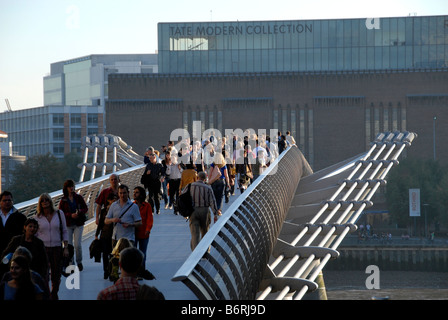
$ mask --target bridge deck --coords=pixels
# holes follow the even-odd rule
[[[172,213],[172,210],[161,209],[161,214],[154,216],[154,224],[149,241],[147,255],[146,267],[155,275],[156,280],[142,280],[138,282],[153,286],[163,293],[166,300],[197,300],[196,296],[181,282],[175,282],[170,280],[191,253],[190,244],[190,236],[189,225],[182,216],[177,216]],[[82,242],[83,248],[83,263],[84,269],[80,274],[80,289],[68,289],[65,283],[67,278],[62,277],[59,295],[60,300],[95,300],[100,290],[113,284],[111,281],[103,279],[103,272],[102,263],[95,263],[94,259],[90,259],[89,252],[89,247],[94,237],[94,232],[88,232],[84,237]],[[223,213],[239,195],[239,191],[235,190],[235,195],[230,197],[229,203],[225,203],[223,198]]]

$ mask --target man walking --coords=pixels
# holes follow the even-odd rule
[[[153,212],[156,212],[156,214],[160,214],[160,200],[159,198],[161,186],[165,178],[165,170],[162,164],[157,161],[155,153],[149,153],[149,161],[146,166],[143,184],[148,191],[148,202],[150,203]]]
[[[24,228],[24,224],[26,220],[26,216],[17,210],[13,205],[13,198],[12,193],[8,191],[5,191],[0,194],[0,213],[1,217],[0,224],[0,255],[4,250],[7,246],[12,238],[17,235],[22,235]],[[0,264],[0,280],[4,272],[8,272],[8,266],[4,264]]]
[[[208,230],[211,222],[211,216],[209,210],[210,206],[214,214],[214,219],[215,223],[221,214],[221,210],[218,210],[215,197],[212,189],[206,182],[207,176],[205,172],[198,172],[198,181],[192,183],[190,191],[194,205],[194,210],[189,219],[191,235],[191,250],[193,251]]]
[[[115,194],[117,199],[118,197],[118,188],[120,181],[119,182],[119,177],[115,174],[111,174],[109,178],[110,186],[111,187],[103,189],[95,201],[96,205],[97,203],[96,210],[96,223],[98,226],[102,208],[107,208],[108,204],[107,198],[110,193]]]
[[[97,297],[97,300],[136,300],[140,286],[137,279],[137,274],[141,267],[143,258],[143,253],[138,249],[134,247],[126,248],[120,253],[119,264],[121,271],[121,275],[119,279],[115,284],[100,291]]]
[[[105,224],[114,223],[114,228],[112,238],[112,248],[115,244],[120,238],[126,238],[135,244],[135,227],[142,224],[139,207],[129,199],[129,190],[127,186],[122,184],[118,188],[118,192],[119,200],[113,203],[110,207],[105,219]]]

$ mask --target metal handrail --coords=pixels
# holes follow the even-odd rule
[[[372,144],[372,148],[367,152],[365,156],[352,163],[351,170],[347,170],[347,179],[342,180],[338,189],[328,201],[323,200],[322,207],[309,223],[303,225],[304,227],[296,238],[288,245],[283,244],[284,252],[297,252],[287,257],[289,260],[286,266],[282,266],[277,277],[283,277],[291,271],[293,278],[305,279],[309,282],[299,287],[293,287],[288,284],[284,285],[281,291],[274,299],[283,299],[287,298],[300,299],[309,291],[315,290],[318,284],[309,285],[315,281],[328,261],[338,256],[337,248],[348,232],[356,230],[355,223],[364,209],[371,204],[371,199],[379,187],[385,184],[385,178],[392,166],[398,164],[397,159],[404,149],[410,145],[416,135],[408,132],[404,133],[396,132],[392,133],[380,134]],[[318,242],[315,249],[308,255],[301,254],[299,248],[312,247],[314,242]],[[272,270],[285,258],[286,254],[280,254],[270,266]],[[268,286],[257,299],[265,299],[272,290],[272,286]],[[354,197],[349,200],[352,193],[356,193]],[[381,155],[382,159],[378,160]]]
[[[290,147],[254,181],[244,193],[227,210],[217,222],[210,229],[172,279],[174,281],[182,281],[194,292],[199,299],[254,299],[264,274],[269,257],[275,244],[286,214],[299,181],[302,176],[310,173],[309,166],[298,148]]]
[[[130,187],[140,185],[140,179],[145,165],[138,165],[136,166],[117,171],[82,183],[76,184],[76,190],[84,199],[89,209],[88,214],[88,219],[95,217],[95,201],[102,189],[108,187],[109,178],[112,174],[116,174],[120,179],[121,183],[129,186]],[[35,214],[39,197],[37,197],[30,200],[13,205],[20,211],[27,216],[31,216]],[[49,194],[52,199],[55,206],[57,207],[63,195],[62,189],[49,193]]]
[[[88,219],[95,217],[95,200],[103,189],[107,186],[109,179],[112,174],[116,174],[119,178],[121,183],[132,187],[141,185],[140,180],[144,168],[143,157],[134,152],[131,147],[119,137],[109,134],[88,135],[81,139],[82,143],[83,155],[83,162],[77,166],[81,168],[80,182],[76,183],[75,187],[77,192],[84,198],[88,207]],[[15,207],[27,216],[31,216],[35,214],[39,196],[30,200],[15,204]],[[58,206],[63,194],[62,189],[49,193],[55,206]],[[86,169],[92,170],[91,175],[92,179],[82,183]],[[94,151],[92,164],[87,162],[89,149]],[[102,169],[102,174],[99,178],[94,178],[97,167]],[[97,163],[99,149],[103,154],[103,162]],[[107,162],[108,149],[112,151],[113,155],[112,159],[109,157],[112,162]],[[118,157],[123,164],[118,162]],[[107,170],[111,173],[106,174]]]
[[[182,281],[201,299],[302,299],[305,293],[319,288],[315,281],[326,264],[330,259],[338,257],[337,247],[348,233],[356,230],[355,222],[365,208],[372,205],[371,199],[380,186],[384,185],[386,175],[392,167],[398,163],[397,159],[404,149],[410,145],[416,135],[408,132],[380,133],[367,152],[338,166],[309,175],[304,174],[300,151],[296,148],[290,148],[278,158],[264,175],[255,181],[245,193],[236,200],[223,216],[209,231],[171,280]],[[334,188],[335,192],[327,198],[322,198],[320,204],[311,203],[311,208],[319,207],[309,220],[303,220],[303,212],[295,213],[310,204],[290,206],[294,198],[307,199],[300,191],[299,181],[315,187],[314,193],[319,194],[324,186],[328,188],[335,178],[343,178]],[[290,229],[296,230],[291,234]],[[292,241],[286,241],[292,237]]]

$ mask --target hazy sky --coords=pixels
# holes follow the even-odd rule
[[[157,49],[157,22],[230,21],[287,20],[341,18],[361,18],[390,17],[414,15],[448,15],[448,0],[370,0],[366,1],[302,0],[171,0],[32,0],[0,0],[0,112],[6,111],[6,97],[14,110],[43,106],[43,77],[50,73],[50,64],[56,62],[93,54],[144,53],[155,53]]]

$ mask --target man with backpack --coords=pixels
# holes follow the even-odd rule
[[[221,215],[221,210],[218,210],[215,197],[212,189],[206,182],[207,176],[205,172],[198,172],[198,181],[192,183],[190,190],[194,206],[194,210],[189,219],[191,235],[192,235],[191,242],[191,250],[193,251],[210,227],[211,217],[209,208],[211,208],[214,214],[214,222],[216,222],[219,215]]]

